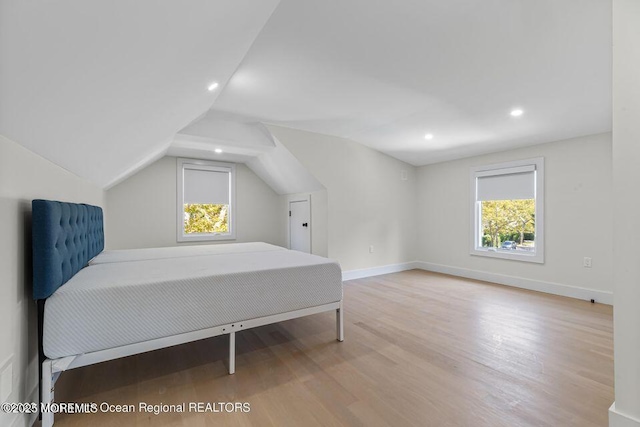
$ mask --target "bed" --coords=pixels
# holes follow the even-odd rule
[[[103,217],[101,207],[43,200],[34,200],[32,221],[33,247],[33,294],[38,303],[40,356],[41,360],[41,402],[54,402],[54,384],[60,373],[70,369],[219,335],[229,335],[229,374],[235,373],[235,333],[242,330],[326,311],[336,311],[337,340],[344,340],[341,270],[338,263],[324,258],[258,242],[248,243],[109,251],[104,251]],[[53,412],[42,412],[42,426],[53,426]]]

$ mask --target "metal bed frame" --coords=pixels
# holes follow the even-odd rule
[[[235,361],[235,335],[239,331],[311,315],[336,310],[336,337],[341,343],[344,339],[344,320],[343,301],[331,303],[269,316],[257,318],[161,338],[133,344],[77,355],[54,359],[45,358],[40,344],[41,363],[41,402],[45,404],[54,402],[54,395],[55,383],[62,372],[77,368],[164,348],[200,340],[221,335],[229,335],[228,371],[230,375],[235,373],[236,366]],[[54,423],[54,412],[41,412],[42,427],[51,427]],[[42,342],[42,317],[44,310],[44,300],[38,300],[38,309],[40,329],[39,336],[40,343]]]
[[[221,335],[229,335],[228,374],[235,374],[235,343],[236,333],[243,330],[329,311],[336,310],[336,332],[338,341],[344,341],[344,318],[342,300],[330,303],[257,318],[247,319],[237,322],[122,346],[76,355],[53,359],[46,358],[43,349],[44,314],[46,301],[55,291],[88,264],[89,260],[101,252],[104,247],[103,216],[101,207],[44,200],[33,200],[32,205],[33,274],[33,297],[37,301],[38,315],[38,340],[40,368],[40,390],[41,404],[45,405],[54,403],[55,383],[62,372],[94,364]],[[40,411],[42,427],[51,427],[54,422],[54,411]]]

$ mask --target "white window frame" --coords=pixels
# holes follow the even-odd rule
[[[177,158],[177,218],[177,242],[210,241],[236,240],[236,235],[235,219],[236,213],[236,165],[232,163],[219,162],[184,158]],[[229,233],[200,233],[184,234],[184,169],[196,169],[223,172],[228,172],[230,175],[230,186],[228,218]]]
[[[538,263],[544,263],[544,157],[535,158],[474,167],[471,168],[470,177],[470,255],[480,256]],[[480,204],[477,200],[477,177],[511,173],[518,168],[528,167],[535,166],[535,253],[530,254],[525,252],[517,253],[487,249],[481,247],[482,232]]]

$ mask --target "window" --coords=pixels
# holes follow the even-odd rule
[[[213,240],[235,240],[234,214],[235,204],[235,164],[178,158],[177,163],[177,242]]]
[[[476,255],[541,263],[544,263],[544,179],[544,158],[532,159],[472,168],[471,175],[471,254]]]

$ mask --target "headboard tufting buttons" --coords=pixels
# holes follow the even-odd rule
[[[34,299],[43,299],[49,296],[87,264],[89,260],[101,252],[104,247],[102,208],[95,206],[43,200],[32,201],[33,273]]]

